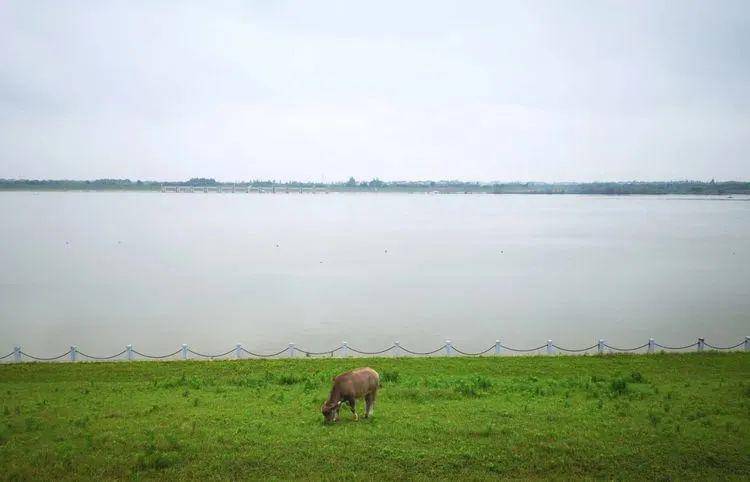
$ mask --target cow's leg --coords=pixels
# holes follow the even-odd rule
[[[356,412],[355,407],[356,399],[353,397],[351,397],[347,399],[347,403],[349,404],[351,410],[355,421],[359,420],[358,419],[358,416]]]
[[[372,416],[374,412],[374,406],[377,390],[374,390],[365,397],[366,403],[366,409],[365,416],[366,418]]]

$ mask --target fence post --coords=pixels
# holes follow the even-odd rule
[[[128,361],[132,361],[133,359],[133,355],[132,344],[128,344],[127,346],[126,344],[126,349],[127,359]]]
[[[553,353],[553,351],[552,340],[548,340],[547,345],[546,351],[548,355],[552,355]]]
[[[342,357],[346,358],[347,356],[348,358],[348,345],[347,341],[343,341],[342,344]]]
[[[705,342],[704,338],[698,338],[698,344],[697,348],[698,352],[703,352],[704,350],[704,344]]]
[[[395,341],[394,344],[396,348],[395,348],[394,352],[394,356],[397,357],[401,355],[401,350],[400,343],[399,341]]]
[[[647,354],[653,354],[654,350],[654,347],[655,343],[654,338],[649,338]]]
[[[288,346],[288,356],[291,357],[289,358],[294,357],[295,344],[290,342]]]
[[[501,349],[501,340],[497,339],[495,343],[495,355],[498,356],[500,355]]]
[[[187,360],[188,358],[188,351],[187,353],[188,345],[186,344],[182,344],[182,350],[181,348],[182,354],[182,358],[183,360]]]
[[[241,359],[242,357],[242,347],[240,343],[237,343],[236,346],[235,350],[235,354],[237,359]]]
[[[604,352],[604,341],[603,339],[599,339],[598,344],[598,352],[599,354],[603,354]]]
[[[77,350],[77,346],[73,345],[71,346],[70,347],[70,360],[71,362],[75,362],[76,360]]]
[[[446,340],[445,343],[446,356],[451,356],[452,348],[451,342],[450,340]]]
[[[746,336],[745,338],[744,349],[746,352],[750,351],[750,336]]]
[[[14,358],[17,363],[21,362],[21,347],[19,346],[15,346],[14,349]],[[747,345],[747,340],[746,342],[746,347]]]

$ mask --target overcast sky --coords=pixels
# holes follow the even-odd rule
[[[226,180],[255,179],[343,180],[351,176],[368,179],[567,180],[750,179],[750,3],[746,1],[494,1],[410,2],[244,1],[5,1],[0,2],[0,178],[116,178],[177,180],[201,175]]]

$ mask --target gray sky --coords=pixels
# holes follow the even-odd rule
[[[590,1],[316,2],[256,1],[5,1],[0,4],[0,177],[177,179],[203,175],[228,180],[259,178],[341,180],[345,178],[507,180],[750,179],[750,3],[746,1]]]

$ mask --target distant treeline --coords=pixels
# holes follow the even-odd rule
[[[541,183],[536,182],[520,183],[492,183],[453,181],[383,181],[376,178],[369,181],[358,181],[351,177],[348,181],[334,183],[261,180],[237,182],[219,182],[212,178],[193,178],[186,181],[147,181],[124,179],[71,180],[30,180],[0,179],[0,190],[71,190],[78,191],[93,190],[102,191],[121,190],[144,191],[159,191],[164,187],[184,186],[211,187],[268,188],[272,187],[287,188],[314,188],[335,191],[427,192],[456,193],[531,194],[588,194],[621,195],[639,194],[646,195],[674,194],[711,195],[750,194],[750,182],[730,181],[722,182],[686,181],[640,182]]]
[[[643,195],[680,194],[709,195],[750,194],[750,182],[729,181],[725,182],[712,182],[692,181],[642,182],[603,182],[581,183],[523,183],[497,184],[493,186],[493,193],[556,194],[568,194]]]

